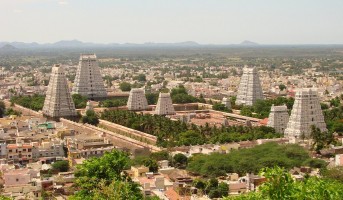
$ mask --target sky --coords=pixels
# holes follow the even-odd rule
[[[14,41],[27,42],[50,43],[62,40],[71,40],[76,39],[84,42],[107,43],[136,43],[155,42],[168,43],[188,41],[193,41],[203,44],[235,44],[247,40],[263,44],[343,44],[343,0],[0,0],[0,41]]]

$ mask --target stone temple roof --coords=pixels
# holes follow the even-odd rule
[[[97,59],[96,54],[81,54],[80,59],[81,60],[96,59],[96,57]]]
[[[271,108],[271,111],[287,111],[287,106],[286,105],[276,106],[273,105]]]

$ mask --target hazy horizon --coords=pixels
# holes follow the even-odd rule
[[[267,45],[336,44],[343,44],[343,11],[343,1],[337,0],[326,1],[316,0],[301,0],[279,1],[267,0],[263,1],[253,0],[232,1],[222,0],[189,0],[185,1],[179,0],[137,0],[115,1],[105,0],[96,2],[88,0],[0,0],[0,23],[3,27],[0,33],[0,42],[53,43],[63,40],[78,40],[83,42],[100,43],[106,44],[111,43],[135,43],[140,44],[152,42],[157,43],[174,43],[192,41],[202,44],[217,44],[221,45],[238,44],[245,40]]]

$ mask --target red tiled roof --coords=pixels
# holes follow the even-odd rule
[[[267,125],[268,121],[268,118],[266,118],[264,119],[259,121],[259,123],[263,125]]]
[[[181,198],[179,194],[171,187],[167,189],[165,193],[165,194],[169,200],[181,200]],[[182,196],[182,199],[185,200],[189,200],[191,199],[190,196]]]
[[[7,147],[9,149],[15,149],[19,147],[15,144],[8,144]]]

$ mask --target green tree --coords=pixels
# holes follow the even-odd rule
[[[124,92],[126,91],[130,91],[131,89],[131,84],[127,82],[121,82],[119,85],[120,89]]]
[[[174,165],[175,165],[180,168],[182,168],[186,167],[188,159],[184,154],[180,153],[176,154],[175,154],[173,158]]]
[[[205,141],[201,135],[201,134],[193,130],[188,130],[188,131],[180,133],[179,138],[179,145],[184,145],[188,146],[191,145],[204,144]]]
[[[133,80],[138,80],[140,82],[146,82],[146,75],[144,74],[139,74],[139,75],[133,78]]]
[[[114,107],[125,106],[127,104],[127,100],[129,99],[126,98],[124,99],[107,99],[103,101],[102,100],[99,104],[100,107]]]
[[[198,154],[191,157],[188,160],[187,170],[193,173],[201,175],[205,177],[216,177],[224,175],[227,173],[238,173],[242,175],[246,173],[256,173],[263,168],[268,167],[280,166],[285,168],[290,169],[296,166],[300,167],[310,158],[307,151],[302,146],[291,144],[283,145],[279,145],[276,143],[267,143],[265,144],[259,145],[252,148],[236,150],[231,151],[230,154],[222,154],[216,153],[209,155]]]
[[[13,96],[10,101],[11,101],[11,104],[17,104],[30,109],[37,111],[42,110],[44,104],[45,98],[45,96],[43,95],[34,94],[36,95],[28,96]]]
[[[337,97],[335,98],[330,100],[330,106],[333,107],[339,107],[340,105],[340,101],[339,97]]]
[[[312,147],[312,148],[318,152],[322,149],[326,147],[332,143],[334,142],[334,137],[332,133],[328,132],[321,132],[321,130],[314,125],[312,125],[311,128],[311,135],[310,135],[313,140]]]
[[[257,192],[251,192],[247,194],[239,196],[225,198],[225,200],[272,200],[277,199],[290,200],[297,199],[330,200],[339,200],[343,196],[343,192],[341,189],[343,186],[343,184],[339,182],[315,177],[310,177],[303,181],[296,181],[292,178],[290,174],[286,172],[283,168],[277,167],[272,168],[266,168],[260,171],[260,175],[264,176],[268,180],[260,186]]]
[[[341,182],[343,185],[343,167],[341,166],[337,166],[339,167],[327,168],[323,168],[320,173],[321,173],[321,175],[325,178],[335,180]]]
[[[103,200],[120,200],[118,199],[138,200],[142,199],[142,195],[140,195],[140,190],[136,185],[129,181],[122,181],[114,180],[108,185],[107,186],[106,181],[102,180],[99,185],[99,189],[98,187],[94,192],[94,198],[92,199]]]
[[[146,95],[145,95],[147,99],[148,105],[156,105],[157,103],[159,94],[157,93],[146,93]]]
[[[85,108],[87,103],[87,97],[83,96],[79,94],[73,94],[72,97],[74,103],[76,108],[78,109],[81,108]]]
[[[7,108],[9,109],[6,109],[5,115],[8,116],[12,115],[21,116],[22,113],[19,111],[17,111],[12,108]]]
[[[166,160],[170,159],[169,158],[169,154],[168,151],[164,150],[158,152],[154,152],[150,154],[150,158],[151,158],[157,161]]]
[[[5,113],[5,109],[6,109],[5,105],[3,101],[0,101],[0,118],[2,118]]]
[[[124,191],[119,191],[115,190],[117,199],[144,199],[139,189],[139,185],[131,180],[124,172],[122,171],[128,167],[129,159],[128,154],[124,152],[116,150],[111,151],[113,152],[106,152],[101,158],[93,157],[89,159],[84,161],[81,165],[78,165],[75,174],[76,178],[75,183],[76,187],[78,187],[78,191],[69,198],[72,199],[80,199],[87,200],[100,198],[105,199],[110,195],[107,190],[119,189],[120,187]]]
[[[279,87],[280,90],[282,91],[286,89],[286,86],[284,84],[280,84]]]
[[[224,104],[219,103],[215,103],[212,108],[214,109],[212,110],[216,110],[226,112],[232,112],[232,110],[227,108]]]
[[[95,111],[91,110],[87,110],[86,113],[86,115],[81,117],[80,121],[84,124],[86,123],[89,124],[96,126],[99,124],[99,118],[97,114],[96,115]]]
[[[60,161],[57,161],[52,164],[52,169],[55,170],[59,171],[60,172],[67,172],[69,169],[69,165],[68,161],[64,160]]]
[[[156,160],[149,158],[145,159],[143,162],[144,166],[148,167],[150,172],[157,172],[158,170],[158,164]]]

